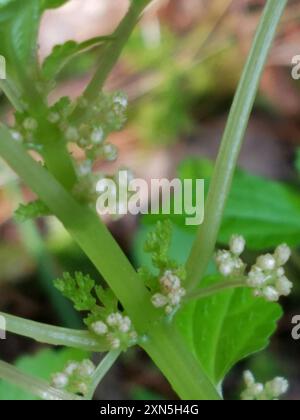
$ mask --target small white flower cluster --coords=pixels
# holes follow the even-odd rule
[[[172,271],[168,270],[164,274],[160,280],[161,292],[153,295],[151,300],[154,307],[159,308],[165,308],[165,312],[169,315],[176,311],[180,305],[181,302],[187,291],[181,286],[181,280]]]
[[[110,345],[110,348],[116,350],[124,346],[125,348],[131,345],[136,344],[138,338],[138,334],[134,329],[131,321],[129,317],[123,315],[119,312],[110,314],[106,319],[105,322],[101,320],[95,322],[91,325],[91,329],[96,335],[105,337]]]
[[[52,380],[51,385],[57,389],[63,389],[76,394],[86,395],[88,391],[89,384],[95,371],[95,366],[90,360],[86,359],[81,362],[70,361],[66,366],[63,372],[59,372],[52,375]]]
[[[241,399],[245,401],[262,400],[277,400],[284,394],[288,391],[289,385],[287,380],[283,378],[278,377],[269,382],[264,385],[260,383],[256,383],[255,379],[253,375],[249,370],[244,373],[244,380],[246,388],[241,395]]]
[[[285,271],[283,267],[288,261],[291,255],[291,249],[286,245],[281,245],[276,248],[274,255],[268,254],[258,257],[255,265],[251,269],[248,275],[247,284],[254,289],[255,296],[262,296],[267,300],[273,302],[277,302],[281,296],[288,296],[291,292],[293,285],[285,275]]]
[[[276,248],[274,254],[267,254],[258,257],[255,264],[251,268],[245,280],[246,285],[254,289],[255,296],[263,297],[270,302],[277,302],[281,296],[288,296],[291,292],[293,285],[287,278],[283,267],[288,261],[291,255],[291,250],[287,245],[283,244]],[[244,277],[246,266],[240,257],[245,248],[246,242],[242,236],[233,235],[230,241],[230,251],[223,250],[218,252],[216,256],[216,262],[219,272],[226,277]]]
[[[230,244],[230,251],[223,250],[218,252],[216,256],[216,261],[219,271],[222,275],[226,277],[234,275],[239,275],[243,274],[245,269],[245,265],[241,259],[240,256],[244,251],[246,243],[244,238],[240,236],[235,235],[231,237]]]

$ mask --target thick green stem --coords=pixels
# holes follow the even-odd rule
[[[98,386],[103,379],[116,361],[119,357],[122,351],[118,350],[113,350],[115,351],[110,351],[102,360],[98,366],[93,376],[92,382],[89,387],[89,391],[87,397],[87,399],[92,399],[93,396]]]
[[[49,325],[28,320],[0,312],[0,316],[4,318],[6,322],[6,330],[9,332],[33,339],[38,342],[58,346],[63,346],[82,349],[87,351],[98,352],[104,352],[108,350],[107,344],[104,340],[98,339],[96,340],[88,331],[73,330]]]
[[[25,374],[16,368],[0,360],[0,378],[5,380],[10,383],[24,390],[24,391],[44,400],[82,400],[84,399],[72,394],[65,391],[59,390],[52,387],[46,382],[40,379]]]
[[[210,399],[215,399],[219,397],[214,387],[207,378],[181,337],[177,335],[175,327],[162,326],[158,320],[155,308],[151,305],[149,293],[133,268],[107,229],[94,212],[78,204],[70,194],[59,184],[55,178],[31,158],[25,151],[22,146],[13,141],[9,132],[5,127],[0,128],[0,154],[6,161],[45,203],[63,224],[97,268],[121,302],[132,320],[137,331],[142,335],[148,333],[149,339],[144,348],[162,371],[181,398]],[[141,307],[143,311],[143,316],[141,316]]]
[[[240,150],[248,123],[250,115],[255,99],[259,83],[276,30],[287,2],[287,0],[268,0],[256,34],[255,39],[236,93],[222,141],[215,167],[207,200],[205,214],[205,220],[199,231],[187,263],[187,287],[191,288],[195,288],[204,275],[213,252],[221,224],[223,214],[227,199],[231,186]]]

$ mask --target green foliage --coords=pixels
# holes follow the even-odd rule
[[[105,289],[95,283],[95,282],[89,275],[85,275],[77,271],[72,277],[69,273],[64,273],[63,278],[55,280],[54,285],[64,296],[73,302],[74,308],[78,311],[83,311],[88,313],[84,320],[85,324],[89,327],[92,323],[101,319],[116,311],[118,306],[118,301],[113,292],[109,289]],[[102,306],[97,304],[97,299],[101,302]]]
[[[80,43],[73,41],[68,41],[64,44],[55,46],[52,52],[45,60],[42,67],[42,74],[45,79],[50,81],[54,79],[68,63],[71,60],[80,54],[84,52],[88,51],[93,48],[98,47],[102,45],[106,42],[112,40],[112,37],[96,37]]]
[[[0,35],[1,39],[0,54],[6,57],[10,77],[23,84],[25,73],[29,77],[36,75],[37,67],[37,39],[40,20],[43,12],[48,8],[54,8],[66,3],[66,0],[2,0],[0,4]]]
[[[236,363],[252,354],[264,349],[268,344],[269,340],[276,328],[276,324],[282,314],[279,304],[269,303],[263,299],[254,297],[252,291],[244,288],[225,291],[189,304],[177,315],[177,321],[192,350],[197,356],[201,364],[212,381],[217,385],[222,381],[227,373]],[[201,286],[206,287],[220,281],[219,276],[209,276],[202,281]]]
[[[36,218],[50,215],[50,212],[46,205],[40,200],[36,200],[25,205],[22,203],[19,207],[15,212],[15,217],[16,221],[21,222],[25,222],[32,219]]]
[[[91,311],[94,307],[96,303],[96,299],[93,297],[92,292],[95,286],[95,281],[91,279],[89,275],[84,275],[80,272],[76,272],[73,278],[69,273],[64,273],[63,278],[55,280],[54,286],[67,298],[72,301],[76,310],[81,311]]]
[[[237,170],[224,214],[223,221],[219,236],[219,242],[227,244],[233,232],[243,235],[247,241],[248,248],[256,250],[274,247],[280,243],[285,242],[291,246],[297,246],[300,242],[300,201],[299,192],[293,187],[284,183],[268,180],[261,177],[252,175],[242,170]],[[207,191],[214,165],[209,161],[193,159],[188,159],[182,163],[179,169],[179,175],[181,179],[205,179]],[[179,226],[194,232],[195,227],[185,227],[185,215],[171,215],[172,221]],[[156,223],[158,216],[149,215],[144,220],[148,223]],[[160,214],[159,218],[165,217]]]
[[[67,349],[56,351],[51,349],[40,350],[37,354],[30,356],[25,356],[18,359],[14,365],[24,372],[49,382],[52,373],[63,369],[67,362],[71,360],[80,361],[90,357],[88,353],[81,350],[71,349]],[[16,387],[0,380],[0,400],[36,400],[37,398],[29,394],[28,394]]]
[[[169,254],[172,238],[173,229],[172,224],[169,220],[165,220],[165,221],[157,223],[154,230],[148,232],[147,237],[145,241],[144,248],[145,253],[150,255],[152,264],[157,273],[153,273],[149,266],[145,266],[139,270],[139,274],[147,286],[153,291],[157,291],[159,284],[158,279],[168,270],[170,270],[182,280],[186,277],[184,266],[179,264],[174,258],[170,258]]]

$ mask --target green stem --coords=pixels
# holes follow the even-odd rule
[[[258,89],[259,83],[273,39],[274,39],[279,22],[288,0],[268,0],[256,34],[255,39],[236,93],[222,141],[215,167],[207,200],[205,213],[206,215],[204,223],[200,228],[196,239],[187,263],[187,287],[191,288],[195,288],[204,275],[214,249],[221,224],[223,214],[227,199],[231,186],[240,150]]]
[[[22,372],[18,369],[13,366],[2,361],[0,361],[0,378],[20,388],[24,391],[44,400],[82,400],[84,399],[72,394],[68,393],[68,392],[56,389],[50,386],[47,382],[37,378],[35,378]]]
[[[87,399],[92,399],[95,392],[98,386],[103,379],[116,361],[119,357],[122,351],[118,350],[113,350],[115,351],[110,351],[102,360],[98,366],[95,372],[93,377],[92,382],[90,385],[88,394],[87,395]]]
[[[71,235],[98,269],[122,304],[132,320],[135,327],[140,335],[149,333],[149,340],[145,347],[150,356],[162,371],[181,398],[187,398],[192,395],[196,399],[218,399],[219,397],[214,387],[208,379],[181,337],[178,337],[175,327],[161,326],[157,317],[157,312],[150,302],[150,294],[125,256],[103,223],[94,212],[78,204],[70,194],[58,183],[56,179],[29,156],[22,146],[13,141],[9,132],[6,128],[0,126],[0,154],[6,161],[32,189],[64,225]],[[176,364],[170,355],[175,357]],[[141,316],[141,308],[143,308],[143,316]]]
[[[0,80],[0,87],[12,105],[18,112],[22,112],[23,110],[22,103],[21,105],[20,99],[17,94],[14,90],[9,80]]]
[[[106,343],[101,339],[97,340],[87,331],[73,330],[49,325],[28,320],[0,312],[0,316],[4,317],[6,324],[6,330],[12,333],[25,337],[33,339],[38,342],[58,346],[63,346],[82,349],[88,351],[103,352],[107,351],[108,347]]]
[[[192,300],[197,300],[214,295],[217,293],[221,292],[228,289],[239,288],[248,287],[245,281],[240,281],[242,280],[236,281],[237,280],[233,281],[227,281],[218,283],[210,287],[206,288],[204,288],[192,291],[186,295],[185,300],[183,301],[188,302]]]
[[[98,97],[108,76],[119,58],[132,32],[138,21],[143,10],[152,0],[132,0],[131,5],[126,15],[112,36],[113,40],[107,44],[107,45],[101,53],[97,66],[97,70],[94,76],[84,92],[83,96],[88,100],[89,104],[93,103]],[[76,121],[83,119],[84,117],[82,110],[74,109],[73,118]]]

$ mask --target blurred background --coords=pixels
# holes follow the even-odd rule
[[[155,2],[143,17],[107,83],[106,89],[125,91],[129,98],[128,122],[125,129],[113,135],[111,140],[120,150],[120,157],[115,164],[109,165],[99,162],[98,169],[112,171],[120,167],[128,167],[138,176],[145,179],[165,177],[172,178],[178,174],[209,178],[236,87],[265,1],[261,0],[163,0]],[[300,343],[291,339],[292,317],[300,312],[300,252],[300,182],[300,82],[292,79],[292,58],[300,53],[300,1],[290,0],[264,74],[239,163],[241,170],[237,175],[219,239],[219,246],[227,242],[230,233],[243,233],[249,242],[249,261],[254,260],[257,254],[285,241],[294,247],[293,257],[288,269],[295,286],[292,296],[283,301],[285,313],[269,348],[237,366],[226,379],[225,396],[231,399],[237,398],[241,388],[242,370],[251,368],[262,382],[278,375],[289,377],[291,384],[288,399],[300,399]],[[0,311],[42,322],[78,328],[82,326],[80,317],[53,289],[52,280],[65,271],[82,270],[101,280],[93,267],[57,221],[51,218],[21,224],[15,221],[14,212],[20,202],[30,200],[33,196],[0,160]],[[63,7],[45,14],[40,31],[40,55],[41,61],[50,53],[54,45],[73,39],[79,41],[112,32],[126,11],[128,0],[72,0]],[[166,381],[142,351],[133,349],[121,358],[99,388],[97,399],[176,399]],[[66,360],[83,356],[77,352],[51,349],[20,337],[9,334],[7,340],[0,342],[0,359],[15,363],[26,371],[48,379],[53,370],[59,370]],[[142,245],[147,231],[154,225],[152,217],[136,218],[129,216],[117,222],[108,222],[114,235],[130,259],[137,267],[147,263],[142,251]],[[71,62],[64,70],[51,101],[67,94],[73,98],[81,93],[91,76],[97,57],[97,51],[89,51]],[[183,229],[182,221],[174,218],[174,256],[184,261],[190,249],[195,233],[193,229]],[[0,382],[0,399],[33,398]],[[11,111],[4,97],[0,96],[1,120],[11,120]]]

